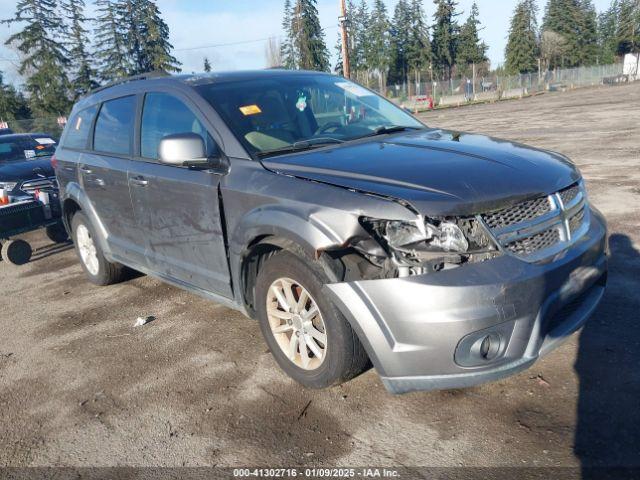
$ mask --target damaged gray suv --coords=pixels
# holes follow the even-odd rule
[[[502,378],[527,368],[582,326],[603,297],[607,273],[607,240],[605,219],[590,205],[580,173],[565,156],[483,136],[429,128],[387,100],[348,80],[327,74],[271,70],[222,74],[132,78],[96,91],[76,104],[54,160],[66,222],[85,272],[93,283],[107,285],[121,280],[127,267],[156,277],[257,318],[271,352],[283,371],[305,386],[321,388],[349,380],[373,365],[390,392],[463,387]]]

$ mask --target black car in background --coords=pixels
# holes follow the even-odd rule
[[[22,197],[31,196],[37,190],[51,188],[56,186],[55,174],[51,162],[51,158],[57,146],[57,141],[50,135],[42,133],[31,133],[27,134],[13,134],[0,136],[0,188],[11,198],[16,200]]]

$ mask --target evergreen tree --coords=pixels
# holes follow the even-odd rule
[[[371,14],[369,23],[368,36],[368,47],[366,50],[366,61],[369,68],[377,71],[379,82],[380,91],[385,92],[387,74],[391,62],[390,55],[390,23],[388,18],[386,6],[382,0],[375,0]]]
[[[395,8],[393,18],[391,22],[390,35],[391,61],[389,75],[389,81],[393,83],[403,83],[407,81],[409,67],[408,62],[408,50],[410,39],[411,24],[412,22],[410,6],[408,0],[399,0]]]
[[[456,12],[457,2],[454,0],[434,0],[436,7],[434,18],[432,46],[434,61],[434,67],[446,77],[451,79],[452,71],[456,57],[459,29],[456,18],[459,14]]]
[[[534,72],[538,67],[539,47],[538,43],[537,10],[535,0],[520,0],[516,7],[511,23],[509,31],[508,41],[505,54],[506,58],[506,62],[505,66],[507,71],[512,74],[527,73]]]
[[[84,14],[85,4],[84,0],[67,0],[61,4],[62,8],[65,13],[70,24],[68,37],[69,39],[67,46],[71,63],[72,78],[71,79],[72,90],[75,98],[76,98],[99,86],[95,79],[97,74],[92,67],[92,60],[87,50],[89,43],[88,32],[84,26],[87,20]]]
[[[420,72],[429,67],[432,61],[432,55],[431,44],[422,3],[422,0],[412,0],[411,7],[411,21],[409,39],[407,50],[407,61],[410,70],[414,72],[415,83],[421,83]]]
[[[125,33],[124,26],[121,22],[121,18],[118,7],[113,1],[107,0],[96,0],[98,14],[96,20],[96,27],[94,31],[95,45],[96,52],[95,55],[99,63],[99,77],[104,82],[108,82],[128,76],[132,69],[128,52]]]
[[[3,73],[0,70],[0,121],[6,121],[30,118],[30,112],[26,100],[22,94],[16,91],[16,90],[13,86],[4,83]]]
[[[295,40],[293,30],[293,10],[291,0],[285,0],[283,19],[282,25],[285,35],[281,47],[281,56],[283,60],[283,67],[287,69],[297,69],[297,60],[298,56],[295,50]]]
[[[118,4],[118,11],[120,19],[126,27],[124,34],[132,67],[129,75],[135,75],[153,71],[172,72],[180,72],[179,63],[176,58],[172,56],[171,51],[173,47],[169,41],[169,29],[154,1],[150,0],[123,0]]]
[[[370,15],[368,5],[366,0],[362,0],[357,8],[351,7],[355,13],[352,19],[352,35],[351,39],[353,52],[352,55],[352,69],[356,72],[356,76],[364,77],[366,84],[369,80],[368,75],[369,68],[368,59],[368,52],[370,48],[370,35],[369,31],[370,25]]]
[[[564,45],[563,52],[558,58],[548,59],[551,62],[550,67],[576,67],[582,62],[583,54],[583,47],[581,39],[582,31],[583,15],[580,4],[580,0],[549,0],[545,12],[542,28],[542,32],[552,32],[560,36],[561,40]]]
[[[335,66],[333,70],[337,75],[344,76],[344,65],[343,60],[344,60],[342,52],[342,35],[339,30],[336,44],[334,48],[337,53]]]
[[[208,72],[207,73],[212,71],[212,67],[208,57],[205,57],[204,59],[203,68],[204,72]]]
[[[614,0],[610,7],[599,15],[598,20],[598,54],[600,63],[605,64],[610,64],[615,62],[618,49],[617,34],[617,23],[618,1]]]
[[[595,65],[598,61],[598,33],[597,12],[592,0],[580,0],[578,6],[578,37],[579,59],[579,65]]]
[[[479,37],[479,11],[476,1],[472,5],[471,12],[467,20],[463,25],[460,30],[456,55],[456,63],[463,74],[469,76],[471,73],[472,68],[469,67],[473,64],[478,65],[483,64],[489,60],[486,55],[488,47]]]
[[[66,72],[69,65],[66,49],[59,39],[64,37],[64,24],[57,11],[57,4],[55,0],[21,0],[17,3],[14,18],[1,21],[8,24],[17,23],[23,27],[20,31],[11,35],[5,44],[15,47],[23,55],[18,72],[26,78],[25,88],[29,95],[29,103],[33,114],[42,117],[56,116],[67,112],[70,106],[69,93],[69,82]]]
[[[620,56],[629,53],[636,53],[640,52],[640,0],[619,0],[618,9],[617,42],[618,43],[617,52]]]
[[[324,40],[324,33],[321,27],[318,15],[316,4],[317,0],[297,0],[293,9],[292,22],[293,45],[297,54],[297,64],[298,68],[306,70],[329,71],[330,67],[330,62],[329,53]]]

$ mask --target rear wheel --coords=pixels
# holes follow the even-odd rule
[[[86,217],[83,213],[79,212],[74,215],[72,222],[72,234],[76,251],[81,262],[83,269],[91,282],[97,285],[104,286],[118,283],[125,279],[125,269],[121,264],[109,262],[105,257],[96,239],[95,231]]]
[[[256,287],[256,301],[258,317],[263,335],[279,366],[296,381],[309,388],[323,388],[350,380],[366,369],[369,364],[368,358],[360,341],[348,322],[334,305],[322,295],[322,286],[329,280],[318,265],[305,261],[288,252],[279,252],[267,260],[259,272]]]

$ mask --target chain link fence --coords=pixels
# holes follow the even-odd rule
[[[418,110],[428,109],[432,106],[441,106],[460,105],[472,102],[483,102],[522,97],[548,91],[562,91],[579,88],[603,85],[613,85],[634,80],[623,74],[623,63],[618,64],[583,67],[509,76],[492,74],[474,77],[463,77],[442,81],[396,84],[388,85],[384,94],[389,98],[406,107]]]

